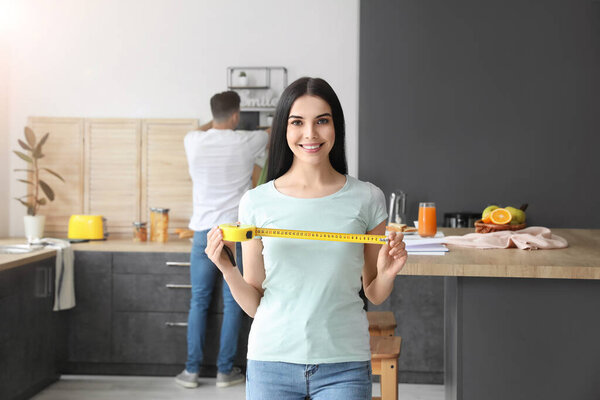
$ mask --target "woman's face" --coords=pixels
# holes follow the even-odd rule
[[[332,116],[331,108],[328,103],[319,97],[310,95],[303,95],[294,102],[290,110],[287,126],[287,142],[294,155],[295,161],[306,162],[312,164],[318,164],[324,161],[329,162],[329,154],[335,142],[335,131]]]

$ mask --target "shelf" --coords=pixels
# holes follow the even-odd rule
[[[261,66],[253,67],[227,67],[227,86],[229,90],[234,90],[240,95],[241,101],[241,111],[256,112],[269,112],[271,113],[275,111],[278,98],[287,86],[287,70],[285,67]],[[245,82],[239,80],[239,75],[242,71],[246,73],[247,78]],[[242,85],[246,83],[249,85]]]
[[[271,88],[268,86],[228,86],[228,89],[240,90],[247,89],[252,89],[250,90],[259,89],[267,89]]]
[[[263,66],[257,66],[253,67],[227,67],[227,88],[234,90],[242,90],[246,89],[253,90],[262,90],[273,89],[281,93],[287,86],[287,70],[285,67]],[[238,74],[241,72],[246,72],[249,85],[240,85]]]
[[[274,107],[242,107],[241,106],[240,111],[245,112],[273,112],[277,109]]]

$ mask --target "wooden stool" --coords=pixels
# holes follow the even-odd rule
[[[372,371],[373,375],[380,375],[381,397],[373,397],[374,400],[398,400],[398,386],[397,375],[398,359],[401,347],[401,337],[377,336],[370,336],[370,342]]]
[[[367,316],[369,324],[369,330],[370,336],[394,336],[394,331],[396,327],[396,321],[393,312],[389,311],[367,311]]]

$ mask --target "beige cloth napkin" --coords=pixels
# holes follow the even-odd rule
[[[568,247],[567,241],[563,238],[554,234],[547,228],[534,226],[515,231],[502,231],[487,233],[473,233],[462,236],[449,236],[445,237],[444,243],[458,246],[483,249],[506,248],[516,247],[522,249],[555,249]]]

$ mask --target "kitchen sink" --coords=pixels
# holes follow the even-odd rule
[[[0,254],[23,254],[32,252],[40,249],[42,247],[38,246],[32,246],[25,244],[15,244],[11,245],[0,245]]]

